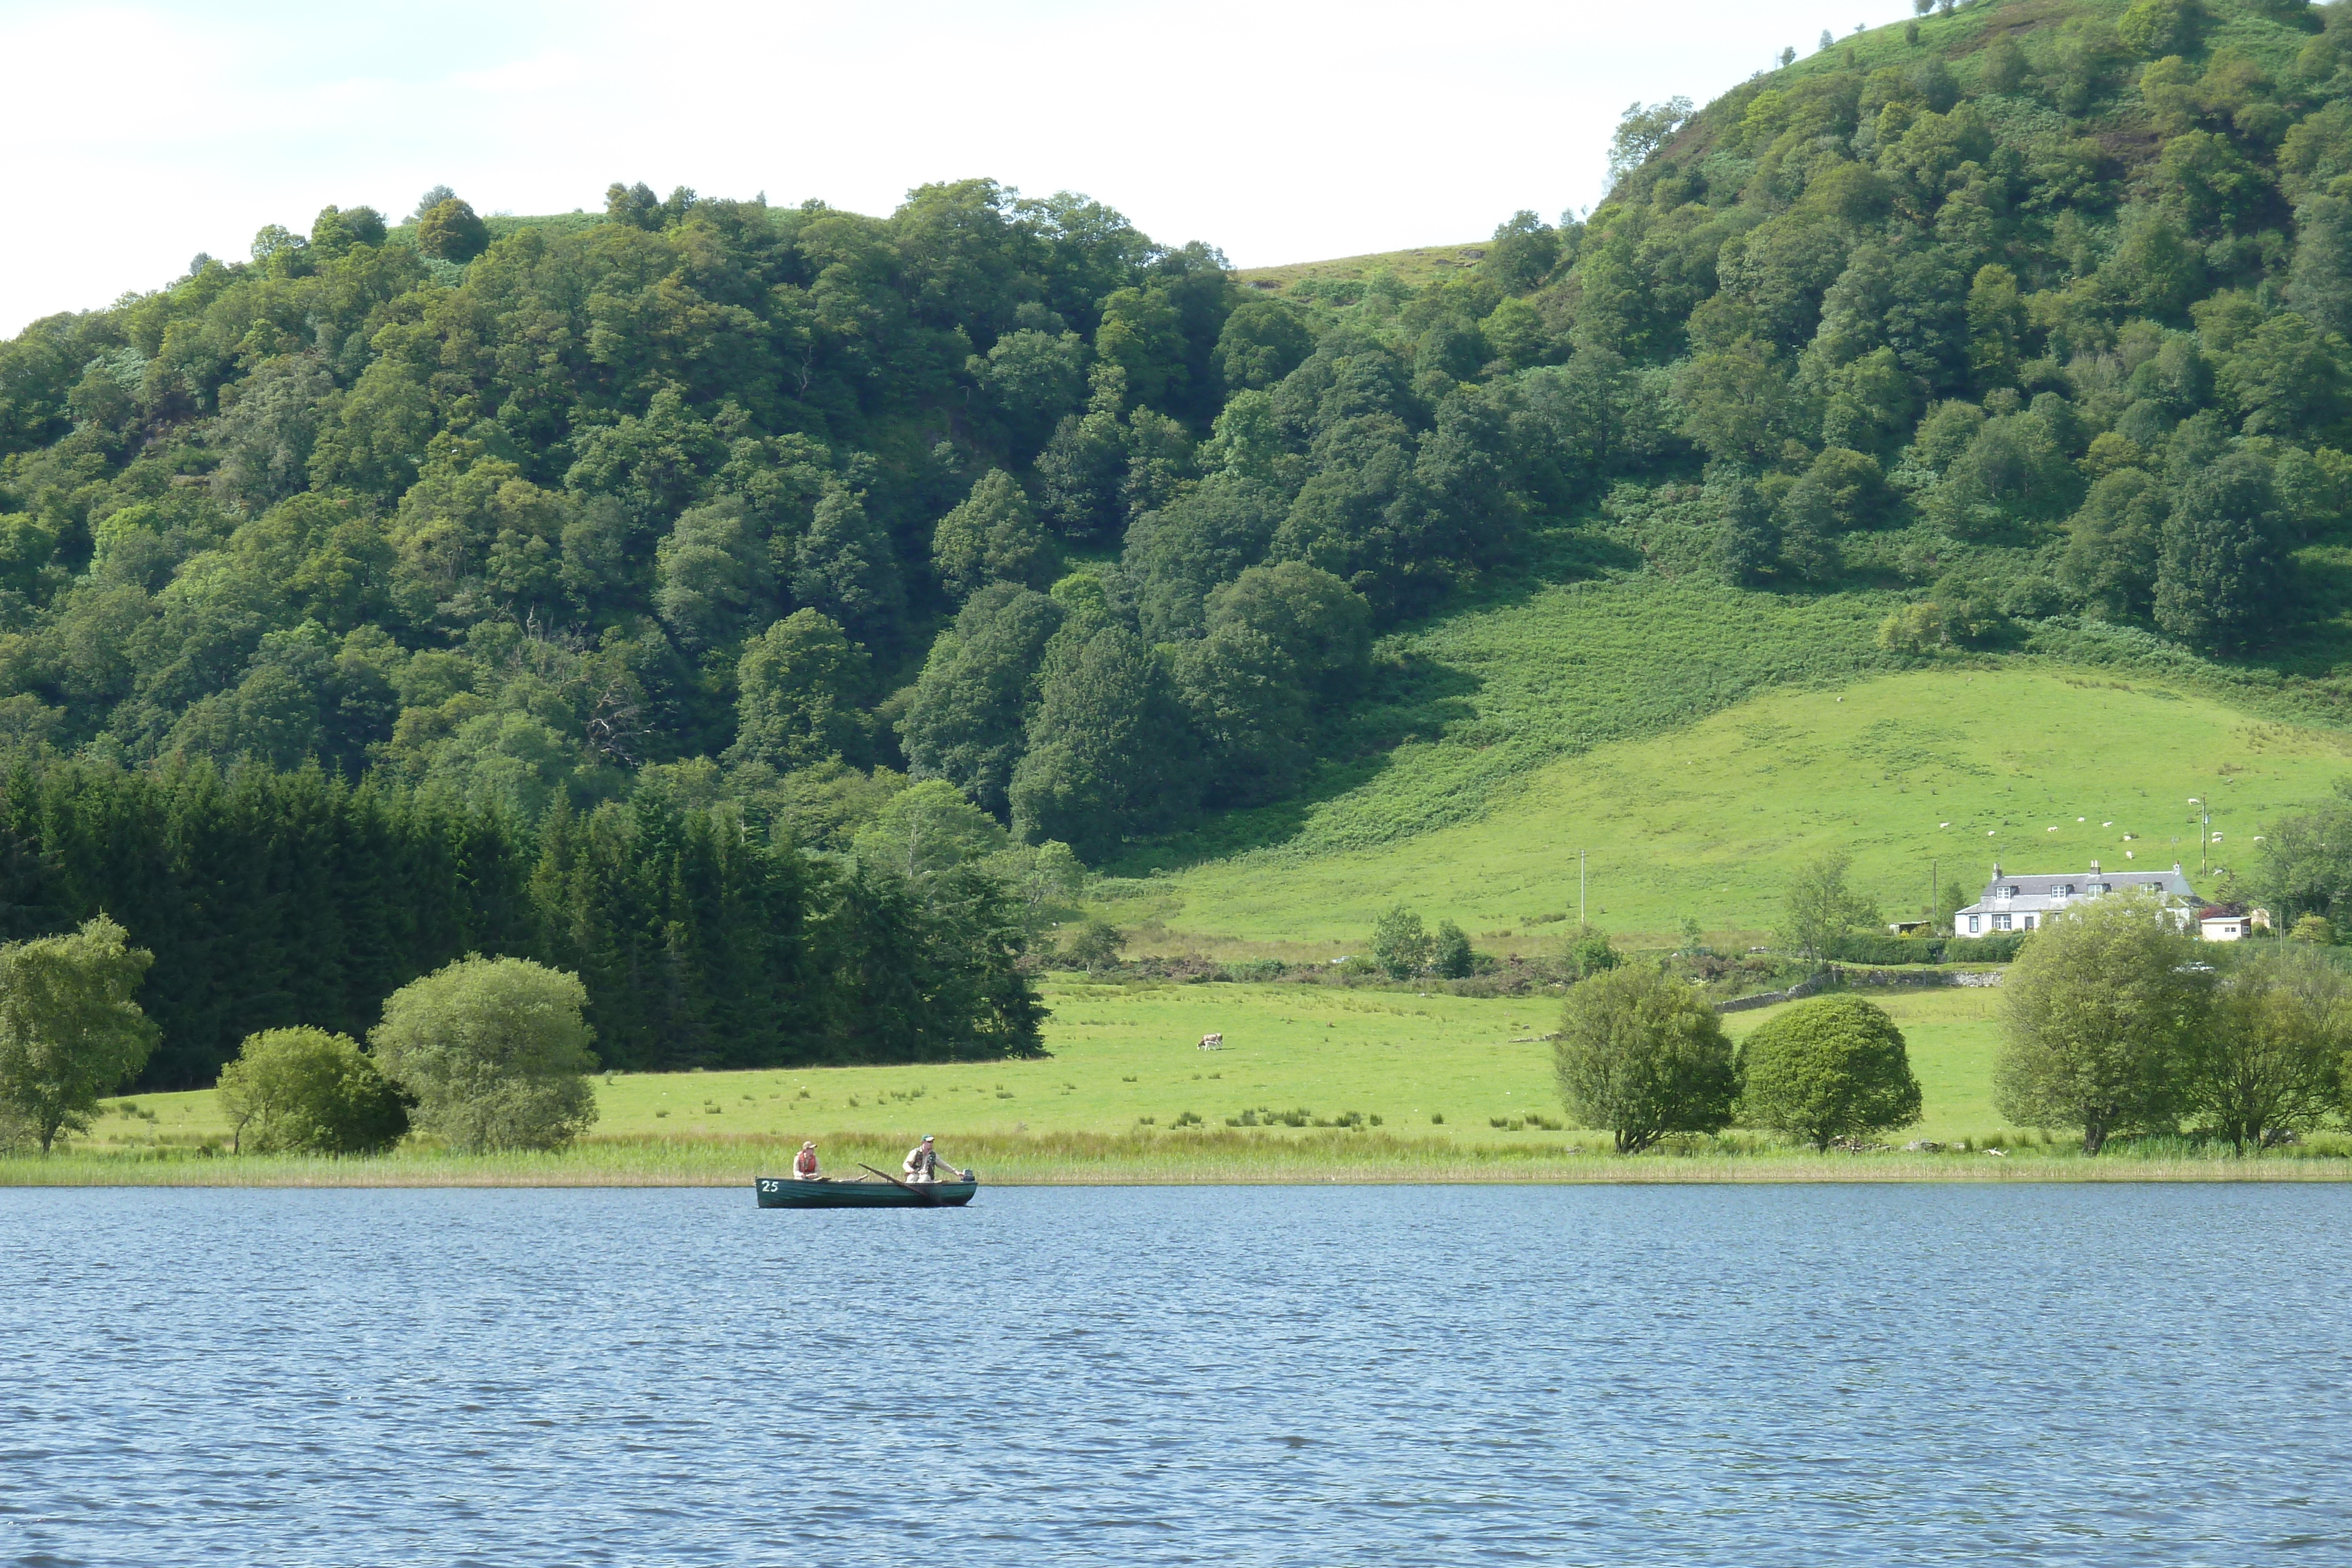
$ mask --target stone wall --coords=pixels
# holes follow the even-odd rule
[[[1855,968],[1834,965],[1787,989],[1732,998],[1717,1004],[1719,1014],[1749,1010],[1810,997],[1833,985],[1854,988],[1892,988],[1999,987],[2003,971],[1942,971],[1931,969],[1881,968]]]

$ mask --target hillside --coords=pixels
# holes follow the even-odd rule
[[[2254,839],[2277,815],[2324,795],[2352,762],[2352,735],[2264,720],[2192,688],[2130,674],[2035,660],[1878,676],[1850,685],[1771,692],[1654,737],[1607,743],[1511,780],[1479,815],[1371,848],[1260,852],[1122,889],[1122,917],[1157,925],[1148,945],[1180,949],[1279,942],[1356,951],[1380,912],[1402,900],[1434,923],[1452,918],[1495,951],[1544,952],[1575,922],[1580,850],[1587,852],[1591,920],[1644,945],[1668,946],[1687,916],[1721,942],[1760,942],[1779,915],[1780,889],[1805,858],[1832,849],[1854,854],[1853,882],[1894,918],[1918,918],[1935,885],[1981,888],[1996,858],[2016,870],[2186,863],[2200,891],[2223,886],[2227,869],[2260,865]],[[2200,871],[2194,797],[2213,800],[2210,869]],[[1324,809],[1332,816],[1373,816],[1375,803],[1345,796]],[[1367,798],[1405,789],[1381,780],[1356,792]]]
[[[1243,287],[1299,301],[1328,300],[1338,305],[1360,300],[1375,279],[1385,278],[1415,289],[1453,273],[1474,273],[1486,252],[1484,243],[1473,243],[1436,246],[1316,261],[1238,269],[1232,275]]]
[[[920,187],[887,217],[614,185],[591,211],[490,219],[438,188],[404,222],[339,206],[109,309],[47,319],[0,348],[0,741],[24,767],[18,800],[135,799],[114,777],[156,777],[202,821],[212,769],[324,771],[432,815],[436,843],[489,835],[524,946],[604,967],[614,998],[657,960],[719,998],[632,1019],[634,1062],[706,1061],[721,1016],[762,1016],[722,914],[730,876],[791,892],[793,932],[866,945],[896,900],[941,917],[923,951],[985,946],[1006,1024],[950,1020],[925,1038],[1026,1040],[1024,1005],[999,986],[1092,867],[1102,904],[1199,938],[1346,940],[1391,897],[1465,911],[1487,931],[1560,910],[1567,849],[1613,854],[1608,921],[1654,930],[1685,915],[1750,929],[1799,850],[1850,836],[1891,904],[1933,841],[1854,774],[1916,694],[1952,692],[1936,756],[2014,731],[2069,754],[2048,712],[2115,734],[2095,821],[2242,759],[2248,725],[2297,724],[2258,797],[2275,810],[2323,792],[2352,676],[2352,16],[2280,0],[1983,0],[1839,41],[1693,111],[1681,99],[1629,113],[1612,150],[1616,185],[1586,222],[1510,215],[1486,242],[1234,274],[1209,243],[1162,244],[1085,196],[1026,197],[982,178]],[[18,821],[0,936],[51,926],[155,881],[72,862],[56,815]],[[781,1030],[761,1055],[881,1049],[839,1021]],[[725,842],[758,861],[653,883],[619,874]],[[2063,764],[2004,780],[2054,813],[2090,781]],[[292,1004],[274,996],[205,1012],[224,1037]],[[1738,747],[1802,783],[1776,818]],[[187,863],[161,907],[202,906],[204,866]],[[304,973],[302,944],[271,936],[273,973]],[[295,785],[237,797],[296,810]],[[335,1005],[364,1013],[373,967]]]

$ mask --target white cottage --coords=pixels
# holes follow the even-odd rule
[[[2103,872],[2095,860],[2087,873],[2007,875],[1997,862],[1980,901],[1956,912],[1954,932],[1961,937],[2034,929],[2051,915],[2081,900],[2142,889],[2153,889],[2162,904],[2184,930],[2203,906],[2177,862],[2168,872]]]

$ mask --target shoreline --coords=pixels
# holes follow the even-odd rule
[[[1656,1185],[2170,1182],[2352,1182],[2352,1160],[2336,1150],[2283,1150],[2247,1158],[2195,1146],[2118,1147],[2094,1158],[2062,1145],[2021,1145],[2005,1156],[1982,1151],[1843,1151],[1730,1148],[1697,1142],[1629,1156],[1563,1147],[1447,1143],[1362,1133],[1268,1137],[1222,1133],[1190,1134],[1076,1134],[959,1139],[948,1155],[990,1186],[1438,1185]],[[416,1147],[373,1158],[208,1153],[184,1147],[0,1155],[0,1187],[552,1187],[747,1186],[758,1176],[782,1174],[793,1150],[770,1138],[739,1140],[592,1140],[565,1152],[460,1155]],[[861,1164],[891,1169],[904,1145],[847,1134],[821,1141],[828,1170],[850,1174]]]

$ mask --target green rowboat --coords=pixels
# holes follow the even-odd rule
[[[762,1208],[900,1207],[960,1207],[969,1204],[977,1190],[977,1180],[960,1180],[903,1186],[885,1180],[855,1179],[849,1180],[759,1177],[755,1182],[758,1206]]]

